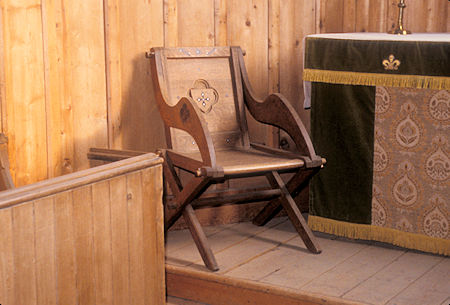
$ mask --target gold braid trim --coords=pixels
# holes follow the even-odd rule
[[[420,234],[405,232],[394,229],[370,225],[364,224],[358,224],[335,220],[317,216],[309,215],[308,220],[309,227],[313,230],[335,235],[355,239],[371,240],[389,243],[402,247],[412,249],[448,256],[450,256],[450,240],[432,237]]]
[[[384,74],[382,73],[369,73],[327,70],[309,69],[304,69],[303,74],[303,81],[330,83],[336,84],[353,85],[378,86],[413,88],[421,89],[450,90],[450,77],[427,76],[415,75]]]

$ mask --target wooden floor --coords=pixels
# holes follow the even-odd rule
[[[206,227],[205,230],[220,268],[215,274],[221,274],[228,277],[250,280],[296,290],[300,292],[314,293],[367,304],[412,305],[450,305],[450,258],[413,251],[375,242],[349,240],[315,232],[323,251],[320,255],[310,254],[290,223],[285,217],[273,219],[267,226],[258,227],[248,223],[242,223],[211,227]],[[207,271],[203,264],[188,230],[169,231],[166,247],[166,264],[186,267],[193,270]],[[171,298],[168,304],[203,304],[189,302],[181,299]]]

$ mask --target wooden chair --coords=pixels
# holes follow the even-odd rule
[[[150,59],[155,93],[160,113],[165,124],[168,149],[162,149],[160,153],[165,158],[164,175],[174,197],[170,215],[166,215],[165,230],[169,228],[183,215],[203,260],[208,269],[215,271],[219,269],[206,237],[196,217],[194,209],[206,206],[214,206],[225,203],[271,200],[253,221],[258,225],[264,225],[283,208],[308,249],[314,253],[321,253],[320,248],[292,197],[296,195],[308,185],[310,179],[324,164],[325,160],[316,155],[309,136],[298,115],[288,101],[280,94],[269,95],[264,101],[258,100],[254,95],[248,79],[241,49],[237,47],[203,47],[199,48],[154,48],[147,54]],[[296,154],[250,142],[246,116],[246,108],[257,121],[281,128],[291,136],[300,153]],[[211,185],[231,179],[253,176],[266,176],[271,188],[245,190],[237,189],[220,190],[220,188],[208,193],[204,193]],[[177,168],[190,173],[190,180],[183,184]],[[279,173],[295,173],[288,182],[284,183]]]
[[[7,145],[8,141],[7,137],[2,133],[0,133],[0,191],[11,189],[15,188],[10,172],[8,153]]]

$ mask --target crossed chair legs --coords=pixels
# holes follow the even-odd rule
[[[196,216],[193,208],[191,202],[199,196],[214,182],[208,177],[193,177],[184,187],[182,184],[172,164],[170,159],[165,152],[162,152],[165,161],[163,167],[165,177],[174,197],[174,210],[170,215],[166,215],[165,226],[166,232],[182,215],[185,220],[202,258],[207,268],[213,271],[219,270],[219,268],[205,234]],[[307,186],[310,179],[319,169],[311,169],[309,170],[299,171],[285,184],[277,171],[267,172],[266,176],[272,188],[280,190],[281,195],[269,202],[255,218],[252,222],[257,225],[263,225],[273,218],[283,208],[286,210],[288,217],[296,229],[308,249],[313,253],[320,253],[321,249],[292,197],[297,195]]]

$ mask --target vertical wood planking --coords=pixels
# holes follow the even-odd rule
[[[79,170],[88,167],[86,153],[90,147],[107,147],[107,127],[105,62],[103,8],[102,1],[92,0],[79,1],[63,0],[65,51],[65,77],[67,77],[66,88],[73,111],[73,122],[74,154],[73,167]]]
[[[54,200],[55,222],[55,241],[56,263],[57,285],[57,298],[58,304],[71,305],[77,304],[76,277],[75,271],[76,269],[75,259],[76,253],[73,228],[73,200],[71,191],[67,191],[56,195]]]
[[[173,47],[179,45],[178,40],[178,17],[177,0],[165,0],[164,3],[164,47]]]
[[[5,88],[5,68],[4,55],[5,49],[3,37],[4,35],[4,31],[5,27],[3,25],[3,1],[0,5],[0,26],[1,24],[0,31],[0,105],[1,117],[0,115],[1,131],[4,133],[7,129],[6,103]]]
[[[42,17],[44,44],[45,82],[46,90],[46,116],[47,122],[48,170],[48,178],[58,176],[74,171],[73,163],[74,157],[73,117],[72,104],[73,102],[69,94],[71,92],[65,88],[72,86],[70,76],[72,72],[72,68],[66,60],[70,55],[72,51],[68,46],[67,35],[66,36],[67,26],[64,5],[64,1],[50,0],[46,0],[42,2]]]
[[[36,279],[35,251],[34,228],[34,213],[32,204],[26,204],[12,208],[12,219],[13,240],[14,262],[15,269],[14,274],[14,282],[15,298],[16,304],[25,304],[30,305],[37,304]]]
[[[396,27],[398,18],[398,10],[397,5],[398,1],[392,0],[386,0],[388,1],[387,14],[387,27],[386,31],[388,31],[392,30]]]
[[[121,94],[121,101],[111,100],[114,107],[112,115],[113,119],[120,116],[120,126],[114,126],[115,134],[114,142],[121,143],[122,148],[146,151],[153,151],[165,145],[165,140],[163,132],[163,125],[154,97],[149,61],[144,54],[152,47],[159,47],[164,45],[163,1],[134,0],[132,5],[126,1],[119,1],[117,8],[119,12],[120,48],[120,62],[121,72],[119,76],[122,87]]]
[[[214,16],[215,18],[214,1],[210,0],[196,0],[194,6],[192,1],[177,1],[177,34],[178,34],[177,41],[180,46],[214,46],[215,25]]]
[[[53,196],[34,201],[35,217],[35,233],[36,255],[36,275],[37,297],[37,304],[57,305],[57,296],[55,254],[55,226],[54,203]]]
[[[90,185],[82,187],[73,190],[73,209],[74,243],[75,256],[77,293],[78,297],[77,303],[80,305],[85,304],[93,304],[95,301],[95,291],[94,289],[96,285],[95,281],[94,268],[93,222],[92,215],[92,189]]]
[[[88,167],[86,156],[87,148],[94,146],[152,151],[164,145],[163,126],[153,96],[148,62],[143,55],[148,48],[154,46],[203,45],[240,45],[249,54],[245,58],[251,81],[257,94],[262,97],[280,86],[286,88],[298,82],[297,63],[291,66],[291,58],[281,54],[292,53],[292,45],[286,51],[282,40],[288,41],[313,32],[341,32],[364,31],[385,32],[397,23],[398,0],[297,0],[292,2],[275,0],[212,0],[190,1],[169,0],[161,1],[135,0],[128,1],[110,0],[97,1],[41,0],[5,0],[0,2],[0,94],[2,131],[9,135],[9,151],[12,174],[18,186]],[[448,1],[439,0],[421,1],[406,1],[405,26],[415,32],[450,32]],[[256,141],[271,143],[272,128],[262,127],[250,119],[252,135],[256,135]],[[295,13],[289,13],[288,19],[276,17],[285,6],[297,7]],[[316,8],[314,17],[300,7]],[[299,109],[301,102],[293,101],[302,118],[306,117]],[[295,93],[292,97],[301,96],[301,90],[288,89]],[[296,33],[284,37],[280,30]],[[310,31],[309,24],[314,19],[315,29]],[[289,73],[283,77],[283,69]]]
[[[268,67],[269,73],[269,89],[270,93],[276,93],[280,92],[280,57],[281,47],[280,43],[282,39],[281,35],[280,10],[281,5],[280,0],[270,0],[268,9],[269,11],[268,21],[269,25],[268,40],[268,49],[269,63]],[[283,26],[287,25],[283,21]],[[288,21],[289,20],[283,19],[284,20]]]
[[[119,8],[120,0],[103,0],[105,36],[105,62],[107,105],[108,127],[108,147],[118,149],[122,147],[122,135],[121,114],[122,92],[121,65],[121,43],[120,14]]]
[[[306,35],[314,33],[315,29],[315,6],[313,2],[307,1],[284,1],[281,10],[281,19],[284,20],[281,28],[280,37],[282,47],[280,51],[280,92],[287,97],[299,114],[305,125],[309,126],[309,113],[303,110],[303,103],[304,97],[301,71],[303,70],[303,39]]]
[[[143,224],[143,237],[146,242],[144,244],[144,259],[145,293],[145,305],[158,304],[165,304],[164,296],[165,286],[165,265],[160,263],[164,261],[165,250],[164,247],[164,222],[162,198],[163,193],[162,166],[142,170],[142,185],[146,187],[142,191],[142,212],[144,221]],[[163,280],[156,281],[155,282],[154,278]]]
[[[269,27],[268,36],[268,56],[269,60],[268,65],[268,73],[269,93],[276,93],[280,92],[280,39],[281,41],[280,32],[280,0],[272,0],[268,2],[268,13],[269,11],[268,22]],[[275,147],[279,147],[279,129],[274,127],[267,128],[266,143],[271,146]]]
[[[12,216],[11,209],[4,209],[0,211],[0,282],[0,304],[15,304],[14,285],[14,272],[13,241],[13,237]]]
[[[371,6],[370,2],[374,2],[374,0],[370,1],[371,0],[360,0],[358,1],[354,1],[356,2],[355,13],[355,19],[354,31],[359,32],[369,32],[369,25],[370,21],[374,19],[374,12],[370,10]],[[345,19],[343,21],[344,27],[345,29],[345,24],[349,21]],[[345,6],[344,9],[344,13],[346,9],[346,7]]]
[[[113,266],[112,262],[111,225],[111,201],[108,181],[103,181],[92,185],[92,198],[93,204],[92,208],[93,222],[94,250],[94,266],[93,270],[95,278],[95,286],[96,296],[95,304],[113,304],[113,294],[112,271]]]
[[[227,0],[214,0],[214,11],[215,33],[215,37],[214,35],[215,40],[214,45],[219,46],[224,46],[228,45],[227,40],[227,26],[228,22],[227,17]]]
[[[113,298],[115,304],[131,304],[130,299],[130,277],[129,262],[130,258],[128,241],[129,237],[128,226],[128,218],[126,184],[126,179],[123,175],[110,180],[110,198],[114,198],[111,202],[111,211],[112,245],[111,249],[112,255],[113,272],[112,276],[113,284]]]
[[[342,19],[343,17],[343,32],[354,32],[356,31],[358,18],[357,14],[357,6],[359,2],[356,0],[343,0],[344,9]],[[368,0],[367,1],[363,0],[363,2],[367,2]]]
[[[141,176],[141,172],[137,172],[126,175],[127,191],[126,189],[128,212],[129,251],[130,273],[130,304],[143,305],[145,304],[145,285],[144,276],[144,257],[143,247],[144,243],[143,234],[142,191]]]
[[[446,14],[445,18],[442,19],[444,19],[444,23],[445,23],[447,24],[442,26],[444,27],[441,27],[445,30],[443,31],[450,32],[450,21],[449,23],[448,18],[450,18],[450,5],[447,6]],[[445,10],[444,11],[445,13]]]
[[[5,69],[5,95],[7,102],[6,108],[8,119],[7,134],[9,138],[10,162],[12,175],[16,185],[18,186],[45,179],[47,175],[47,147],[45,104],[43,45],[41,14],[41,0],[3,0],[2,5],[2,17],[4,32],[4,61],[7,65]]]
[[[426,23],[425,32],[446,32],[448,24],[450,24],[448,20],[448,8],[450,8],[450,3],[444,1],[434,0],[432,1],[426,1],[427,5],[427,11],[428,13],[426,17]],[[430,16],[434,16],[434,18],[430,18]]]
[[[261,0],[244,1],[234,0],[228,0],[227,14],[228,18],[228,23],[227,40],[230,45],[239,45],[247,52],[244,58],[251,83],[256,95],[262,99],[269,93],[269,74],[268,69],[269,65],[268,46],[269,29],[268,22],[268,2]],[[270,132],[266,125],[259,124],[248,114],[247,116],[251,138],[253,142],[264,143],[267,141],[267,133]]]
[[[344,2],[341,0],[316,0],[320,2],[320,18],[319,23],[320,33],[340,32],[344,32],[347,27],[344,30],[344,22],[343,18],[344,14]],[[354,20],[350,20],[350,24],[353,24]]]
[[[388,31],[388,13],[387,8],[388,4],[388,0],[377,0],[373,1],[370,1],[369,10],[369,16],[374,16],[369,19],[368,32],[384,32]]]
[[[428,2],[433,2],[436,0],[420,1],[410,1],[405,2],[407,6],[404,12],[404,24],[405,28],[414,32],[421,32],[425,31],[427,24],[427,17],[429,13],[428,8]]]

